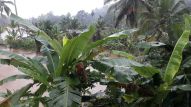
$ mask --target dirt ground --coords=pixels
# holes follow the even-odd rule
[[[31,80],[27,80],[21,79],[19,80],[18,80],[4,84],[5,85],[0,85],[0,92],[6,92],[7,90],[7,89],[13,92],[21,88],[29,83],[33,82]],[[0,64],[0,80],[1,80],[8,77],[13,75],[22,74],[22,73],[18,71],[15,67],[11,66],[5,65]],[[29,57],[34,57],[36,54],[33,52],[26,52],[19,50],[10,50],[4,47],[0,47],[1,50],[10,51],[16,53],[20,55],[23,55]],[[6,56],[0,55],[0,58],[6,58]],[[1,97],[0,100],[2,100]]]

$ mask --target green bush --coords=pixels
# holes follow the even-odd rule
[[[12,37],[7,37],[6,42],[7,42],[7,46],[8,44],[10,48],[17,49],[33,50],[35,50],[35,46],[36,48],[35,44],[35,40],[31,38],[23,38],[19,39],[21,38],[17,39],[13,39]]]

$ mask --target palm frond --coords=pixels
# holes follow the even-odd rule
[[[118,1],[116,0],[104,0],[104,5],[105,5],[113,1]]]
[[[177,0],[173,1],[173,3],[170,10],[171,10],[172,14],[171,12],[172,15],[176,15],[176,14],[181,12],[182,11],[186,9],[185,2],[182,0],[175,1]]]

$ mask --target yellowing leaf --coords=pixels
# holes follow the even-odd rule
[[[63,46],[65,46],[65,43],[66,45],[69,40],[66,36],[65,36],[63,38]]]
[[[135,97],[131,95],[127,95],[127,94],[123,96],[123,98],[125,101],[126,102],[129,104],[130,103],[132,103],[135,99]]]
[[[185,30],[177,42],[171,56],[166,69],[164,77],[165,82],[168,82],[166,83],[171,84],[172,81],[174,77],[179,70],[180,65],[182,61],[182,53],[184,48],[187,44],[189,41],[190,32],[191,32],[189,28],[190,28],[190,19],[191,17],[187,15],[185,18]]]

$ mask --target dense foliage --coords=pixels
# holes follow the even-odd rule
[[[40,44],[39,50],[43,56],[37,56],[33,58],[25,57],[12,53],[0,50],[0,54],[8,57],[4,59],[0,59],[0,64],[12,65],[20,71],[24,73],[23,75],[15,75],[4,79],[0,81],[0,85],[19,79],[29,79],[34,81],[14,93],[8,92],[4,94],[4,99],[0,104],[3,107],[21,106],[26,107],[37,107],[41,104],[46,107],[79,107],[83,104],[88,102],[88,106],[99,107],[181,107],[187,107],[191,106],[191,86],[190,82],[191,56],[191,44],[190,40],[191,30],[191,20],[190,11],[183,0],[105,0],[105,4],[114,1],[108,12],[115,12],[118,14],[115,25],[120,27],[116,29],[105,21],[104,17],[99,17],[94,26],[90,26],[88,30],[80,31],[88,27],[86,22],[81,23],[85,17],[90,17],[84,11],[80,11],[75,18],[69,15],[62,18],[60,22],[55,22],[52,20],[41,20],[34,22],[34,25],[11,13],[6,15],[16,24],[8,29],[10,32],[7,38],[7,43],[11,44],[18,40],[25,47],[30,47],[30,44]],[[103,92],[99,92],[92,94],[88,91],[97,83],[107,87]],[[28,44],[22,43],[22,37],[19,36],[22,29],[18,28],[22,28],[33,38],[25,38],[32,43]],[[119,23],[126,17],[127,25]],[[36,90],[33,92],[29,91],[36,85]],[[17,43],[12,46],[17,46]],[[2,7],[7,5],[0,5]],[[81,20],[79,23],[77,19]],[[107,36],[105,36],[111,34],[113,35]]]

